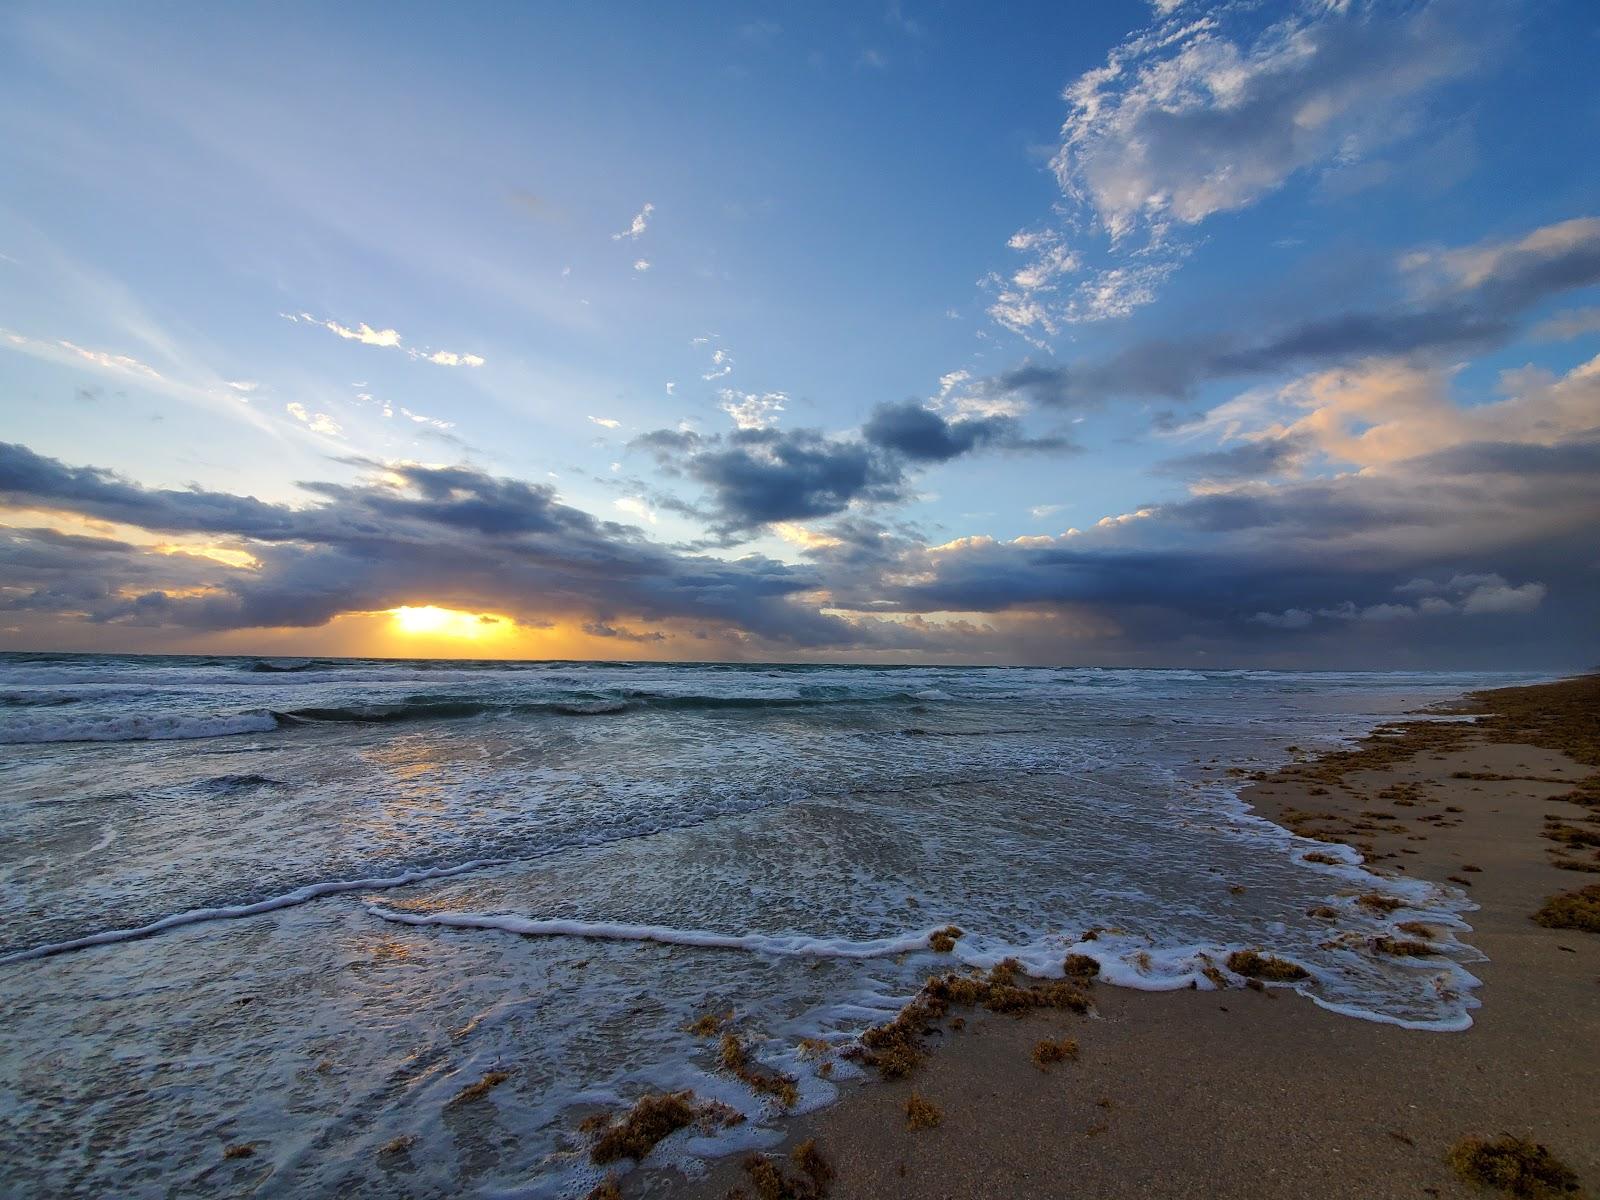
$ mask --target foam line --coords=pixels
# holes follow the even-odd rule
[[[730,949],[788,957],[863,959],[888,957],[929,948],[929,937],[939,926],[905,936],[856,942],[841,938],[819,938],[800,935],[730,935],[698,930],[682,930],[659,926],[585,922],[559,919],[531,920],[526,918],[465,913],[407,913],[369,904],[368,912],[382,919],[410,925],[495,930],[533,937],[570,937],[628,941],[647,941],[701,948]]]
[[[481,859],[454,866],[416,870],[395,876],[322,882],[305,886],[287,893],[242,905],[195,909],[171,915],[139,927],[108,930],[65,941],[41,945],[0,955],[0,965],[29,961],[96,946],[126,942],[151,936],[176,928],[213,921],[237,919],[300,905],[329,895],[397,887],[456,875],[506,863],[506,859]]]

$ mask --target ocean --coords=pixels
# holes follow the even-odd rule
[[[1529,675],[283,659],[0,654],[0,1190],[17,1195],[580,1196],[597,1181],[577,1120],[652,1090],[687,1088],[740,1109],[750,1120],[716,1135],[688,1129],[659,1146],[659,1159],[692,1171],[704,1157],[779,1140],[770,1103],[716,1068],[715,1045],[685,1029],[700,1014],[728,1013],[760,1063],[796,1077],[800,1111],[826,1104],[860,1072],[802,1038],[841,1047],[900,1008],[930,973],[1018,958],[1035,973],[1059,977],[1065,953],[1092,952],[1113,984],[1152,989],[1213,986],[1202,972],[1234,948],[1269,948],[1311,972],[1296,989],[1339,1014],[1445,1032],[1467,1027],[1474,1004],[1469,900],[1458,889],[1367,875],[1351,850],[1301,840],[1250,813],[1228,768],[1270,769],[1305,751],[1342,744],[1401,712]],[[1339,908],[1338,930],[1367,934],[1416,918],[1447,930],[1433,959],[1376,958],[1306,913],[1321,903]],[[1389,918],[1354,905],[1353,895],[1376,889],[1405,903]],[[483,1101],[451,1103],[462,1088],[496,1070],[508,1075]],[[928,934],[951,923],[965,931],[950,955],[931,951]],[[1343,865],[1304,862],[1312,848],[1348,859]]]

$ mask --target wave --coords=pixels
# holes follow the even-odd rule
[[[321,882],[248,904],[194,909],[174,914],[141,926],[103,931],[64,941],[40,945],[0,955],[0,965],[29,961],[96,946],[126,942],[155,935],[174,928],[213,921],[243,918],[294,906],[327,896],[357,891],[399,887],[453,876],[505,863],[503,859],[481,859],[453,866],[414,870],[393,876]]]
[[[258,711],[223,715],[191,716],[144,716],[26,717],[8,721],[0,729],[0,744],[184,740],[271,731],[279,726],[272,713]]]
[[[384,920],[415,926],[440,926],[452,928],[494,930],[530,937],[567,937],[627,941],[646,941],[699,948],[729,949],[787,957],[826,958],[859,960],[891,957],[920,950],[931,952],[929,938],[941,925],[897,937],[858,941],[834,937],[811,937],[803,935],[721,934],[700,930],[684,930],[661,926],[578,921],[562,919],[537,920],[518,917],[445,912],[411,913],[369,904],[367,912]]]

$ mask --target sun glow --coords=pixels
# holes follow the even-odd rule
[[[435,606],[402,606],[389,610],[395,630],[405,635],[475,640],[503,636],[511,630],[513,623],[505,618],[489,614],[477,614]]]

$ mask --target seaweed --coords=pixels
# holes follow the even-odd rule
[[[1310,973],[1296,963],[1252,950],[1243,950],[1231,953],[1226,961],[1228,968],[1238,975],[1275,982],[1290,982],[1308,978]]]
[[[591,1150],[591,1161],[601,1165],[625,1158],[641,1160],[663,1139],[694,1121],[697,1112],[691,1102],[693,1094],[690,1090],[672,1093],[649,1094],[641,1097],[621,1120],[605,1129]]]
[[[724,1069],[738,1078],[753,1090],[774,1097],[783,1108],[791,1108],[797,1103],[799,1095],[795,1080],[792,1076],[760,1068],[749,1056],[747,1049],[737,1033],[729,1031],[723,1034],[719,1049],[719,1062]]]
[[[511,1072],[504,1070],[491,1070],[473,1083],[463,1088],[447,1102],[447,1107],[474,1102],[487,1096],[489,1092],[511,1078]]]
[[[827,1196],[835,1171],[822,1155],[814,1139],[809,1139],[795,1146],[790,1155],[790,1160],[798,1174],[788,1174],[780,1161],[758,1154],[750,1154],[743,1160],[742,1167],[750,1179],[759,1200],[819,1200]]]
[[[1539,1198],[1569,1195],[1579,1190],[1578,1176],[1543,1145],[1526,1139],[1507,1134],[1493,1141],[1474,1136],[1463,1137],[1451,1147],[1446,1158],[1457,1175],[1469,1182],[1507,1192],[1516,1197]]]
[[[1537,924],[1549,928],[1573,929],[1591,933],[1600,933],[1600,885],[1591,885],[1572,891],[1559,893],[1547,899],[1531,917]]]
[[[913,1091],[905,1102],[904,1109],[907,1119],[907,1129],[915,1131],[937,1127],[943,1121],[943,1111],[938,1106]]]
[[[931,934],[929,938],[929,944],[932,950],[938,953],[949,953],[953,951],[956,942],[965,932],[957,926],[951,925]]]
[[[1064,1062],[1075,1061],[1079,1054],[1079,1045],[1074,1039],[1067,1038],[1055,1040],[1048,1039],[1040,1040],[1034,1047],[1031,1056],[1034,1065],[1046,1072],[1050,1066]]]
[[[1063,972],[1066,977],[1084,983],[1091,982],[1099,975],[1101,968],[1100,962],[1092,956],[1076,953],[1067,955],[1063,963]]]

